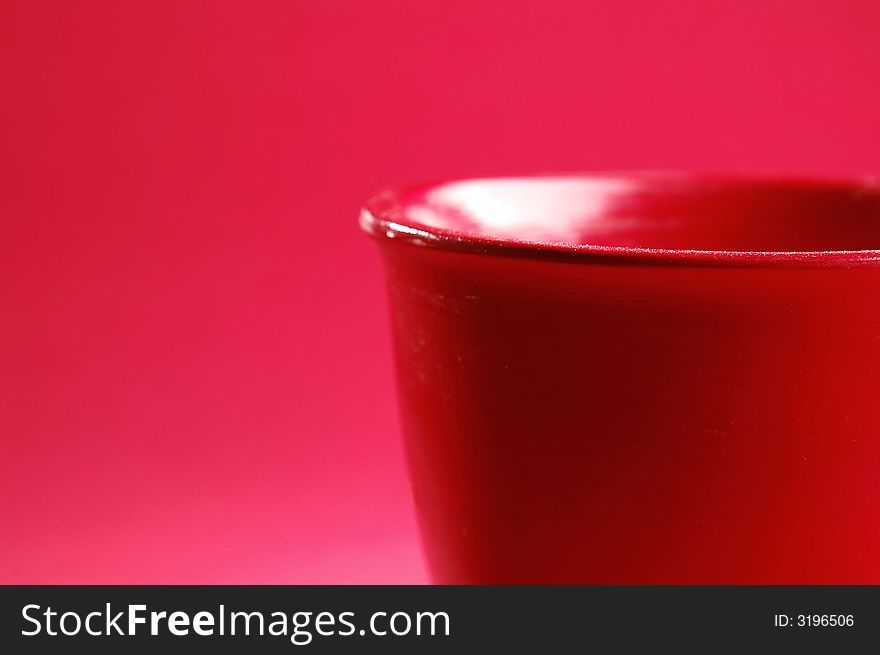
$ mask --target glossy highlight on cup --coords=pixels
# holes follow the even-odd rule
[[[874,180],[809,180],[642,172],[564,175],[451,181],[386,192],[367,203],[360,225],[377,240],[386,270],[402,420],[415,504],[434,581],[461,584],[555,583],[614,584],[880,584],[880,187]]]

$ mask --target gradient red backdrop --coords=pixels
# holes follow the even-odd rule
[[[355,226],[358,204],[382,186],[437,177],[584,169],[652,168],[826,174],[880,173],[880,3],[872,1],[531,1],[71,2],[22,1],[0,6],[0,583],[390,583],[426,581],[400,451],[381,275],[377,254]]]

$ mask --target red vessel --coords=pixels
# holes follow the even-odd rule
[[[378,240],[387,270],[402,413],[414,495],[433,577],[440,583],[740,584],[880,583],[880,187],[870,179],[847,181],[757,179],[658,173],[608,174],[451,181],[382,194],[368,203],[360,222]]]

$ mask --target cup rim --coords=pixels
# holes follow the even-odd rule
[[[701,185],[776,187],[782,189],[837,189],[855,194],[880,193],[880,180],[870,175],[855,177],[783,176],[752,174],[724,174],[645,170],[641,171],[614,171],[547,173],[525,175],[452,178],[388,189],[370,198],[361,210],[359,224],[366,233],[382,241],[456,252],[587,264],[725,267],[774,267],[823,268],[880,267],[880,249],[859,250],[789,251],[758,251],[656,248],[533,241],[459,231],[421,224],[406,213],[406,200],[416,195],[451,184],[461,183],[551,179],[617,180],[642,182],[665,181]]]

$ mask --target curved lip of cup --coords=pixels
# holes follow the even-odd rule
[[[880,181],[871,176],[843,178],[688,173],[673,171],[602,171],[493,177],[453,178],[387,190],[371,198],[360,212],[360,226],[365,232],[379,240],[457,252],[587,264],[699,266],[706,267],[769,267],[808,268],[880,266],[880,250],[769,250],[763,251],[661,248],[605,245],[549,240],[535,240],[492,234],[490,230],[472,231],[427,224],[414,216],[413,205],[418,206],[430,192],[461,184],[471,185],[533,181],[578,181],[588,183],[618,182],[631,185],[633,189],[650,189],[652,184],[679,184],[686,189],[709,188],[732,189],[749,187],[767,190],[826,190],[850,193],[856,198],[874,194],[880,197]]]

